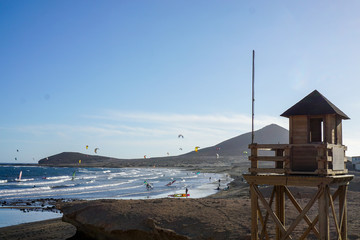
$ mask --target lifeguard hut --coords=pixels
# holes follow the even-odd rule
[[[289,144],[250,144],[251,154],[249,158],[252,166],[244,177],[250,185],[251,199],[251,213],[252,222],[251,232],[252,240],[265,239],[294,239],[292,236],[294,229],[304,219],[308,226],[298,239],[306,239],[311,235],[318,239],[327,240],[336,235],[336,239],[347,239],[347,208],[346,199],[347,187],[354,175],[347,175],[345,151],[347,146],[342,145],[342,121],[350,118],[316,90],[315,90],[286,111],[281,116],[289,118]],[[301,207],[294,194],[289,190],[289,186],[304,187],[315,187],[316,191],[305,207]],[[288,222],[285,210],[286,202],[292,203],[298,214],[294,220]],[[259,189],[259,185],[274,186],[271,195],[267,200]],[[318,214],[314,219],[310,219],[307,213],[314,206],[318,208]],[[275,236],[271,237],[268,225],[269,217],[275,225]],[[260,156],[260,150],[269,150],[274,152],[273,156]],[[329,187],[335,187],[336,191],[332,194]],[[330,232],[330,225],[335,227],[335,232]],[[274,163],[272,167],[268,167],[270,162]]]

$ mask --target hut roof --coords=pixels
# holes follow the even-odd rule
[[[335,114],[339,115],[342,119],[350,119],[349,117],[333,104],[320,93],[316,90],[315,90],[309,94],[293,106],[284,112],[281,116],[286,117],[288,117],[296,115],[316,115],[331,114]]]

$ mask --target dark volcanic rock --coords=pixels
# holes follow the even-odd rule
[[[79,235],[95,239],[176,239],[215,239],[249,239],[249,228],[240,227],[240,225],[247,225],[250,220],[248,216],[244,217],[241,213],[242,206],[238,200],[232,199],[158,199],[154,200],[109,200],[83,201],[68,203],[63,203],[59,207],[63,213],[63,221],[73,224],[77,229]]]

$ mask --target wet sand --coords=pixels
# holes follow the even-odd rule
[[[50,239],[54,240],[67,239],[73,236],[76,232],[76,228],[72,225],[68,223],[63,222],[61,218],[56,218],[58,219],[54,219],[36,222],[22,224],[8,227],[0,228],[0,239],[7,240],[23,239],[30,240],[50,240]]]

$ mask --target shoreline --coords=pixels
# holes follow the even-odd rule
[[[220,173],[228,174],[233,180],[233,181],[229,183],[230,188],[226,191],[222,190],[212,195],[199,199],[200,202],[217,202],[222,199],[225,201],[237,202],[240,204],[241,214],[244,218],[243,222],[239,222],[238,228],[240,227],[244,234],[242,239],[250,239],[250,229],[249,220],[250,214],[249,187],[247,183],[243,181],[241,176],[243,172],[247,172],[247,164],[236,166],[223,166],[219,167],[207,166],[193,166],[179,169],[191,171],[196,171]],[[10,240],[21,239],[60,239],[68,239],[75,235],[76,229],[73,225],[63,222],[61,218],[42,221],[27,223],[0,228],[0,239],[6,239]],[[360,193],[359,178],[360,174],[354,173],[357,176],[349,186],[348,201],[349,212],[348,221],[348,239],[351,240],[359,239],[360,235],[356,232],[360,225],[360,220],[357,220],[357,216],[360,214],[360,210],[357,206],[356,199],[360,198]],[[82,201],[86,204],[89,204],[89,201]],[[123,200],[131,202],[134,200]],[[302,188],[297,190],[301,192]],[[304,202],[307,197],[304,196]],[[184,198],[183,201],[187,202]],[[154,199],[150,199],[152,202]]]
[[[60,212],[54,206],[59,203],[64,201],[69,202],[79,200],[77,199],[65,199],[43,198],[37,199],[26,199],[11,201],[1,201],[0,211],[3,209],[14,209],[25,212],[24,214],[28,212],[34,211],[43,212],[41,211],[52,212]],[[184,168],[184,167],[169,167],[158,167],[161,168],[171,168],[178,169],[186,171],[200,171],[204,173],[215,173],[224,174],[224,176],[230,176],[231,180],[227,185],[235,187],[234,182],[239,174],[235,174],[230,172],[230,167],[213,167],[193,166]],[[217,192],[200,198],[223,198],[224,196],[223,189]],[[234,191],[233,187],[229,187],[231,188],[227,191],[226,191],[225,195],[228,195]],[[0,229],[10,227],[15,227],[22,224],[5,226]],[[134,167],[137,168],[148,168],[143,166]],[[56,165],[52,167],[57,167]],[[194,196],[196,195],[194,191]],[[215,183],[214,186],[215,189]],[[225,185],[222,186],[225,187]]]

